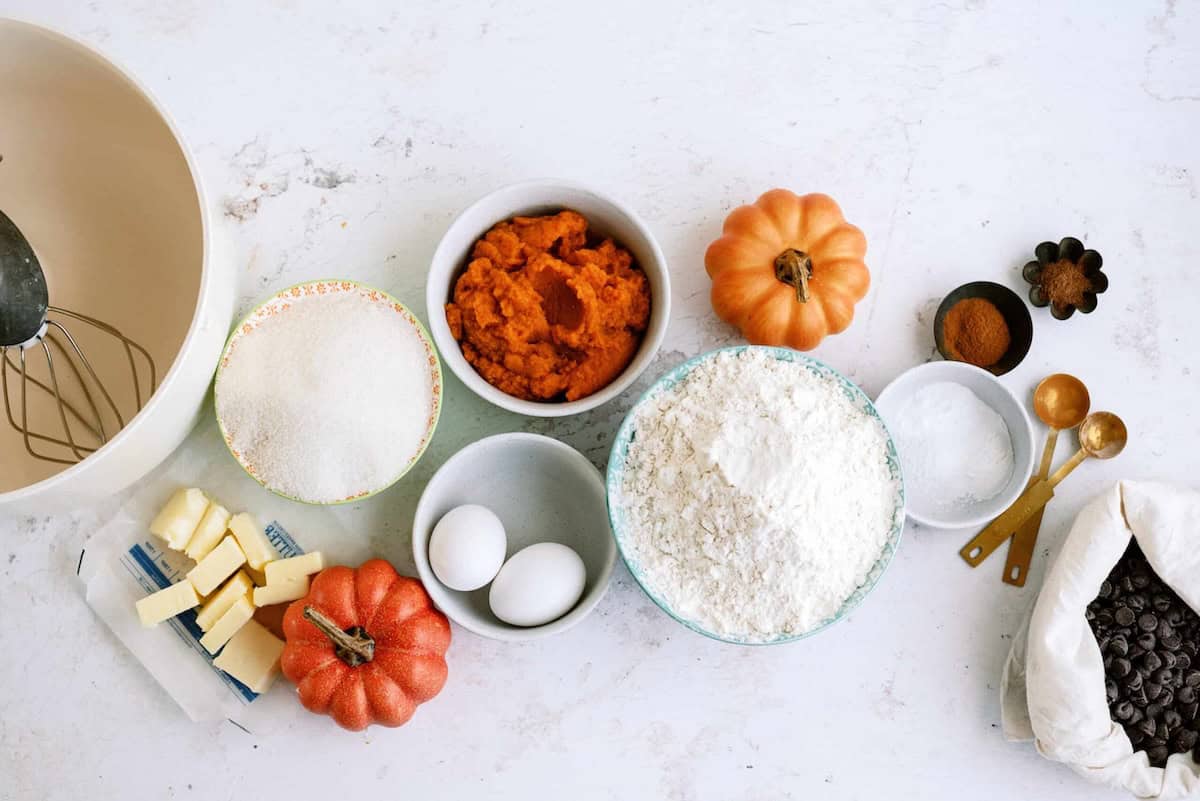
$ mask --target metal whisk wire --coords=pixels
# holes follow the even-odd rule
[[[117,423],[117,431],[124,427],[126,418],[71,332],[59,321],[47,316],[44,328],[35,341],[18,346],[0,347],[0,388],[3,392],[5,413],[10,424],[21,433],[27,452],[36,458],[59,464],[71,464],[80,461],[106,443],[110,439],[97,394]],[[124,350],[133,380],[136,414],[157,386],[157,370],[153,359],[145,348],[122,334],[118,329],[93,317],[59,307],[49,306],[47,312],[70,318],[94,327],[118,340]],[[54,398],[64,437],[30,430],[28,388],[31,384]],[[63,395],[52,347],[59,352],[82,396],[84,409],[80,410]],[[45,358],[49,382],[44,382],[29,374],[26,352],[40,349]],[[13,411],[9,383],[9,371],[16,373],[20,380],[20,397],[19,422]],[[69,419],[74,419],[90,438],[91,444],[85,444],[77,439]],[[146,364],[149,379],[143,396],[143,377],[138,365],[138,355]],[[34,446],[34,440],[54,446],[57,452],[47,452]],[[9,350],[18,351],[18,363],[14,363]]]

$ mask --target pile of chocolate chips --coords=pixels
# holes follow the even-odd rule
[[[1122,725],[1135,750],[1145,750],[1152,766],[1164,767],[1170,754],[1192,751],[1194,760],[1200,760],[1200,617],[1155,574],[1137,544],[1133,541],[1101,586],[1099,596],[1090,603],[1085,613],[1101,650],[1106,676],[1107,699],[1112,720]]]

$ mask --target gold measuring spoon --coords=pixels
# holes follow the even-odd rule
[[[1049,428],[1040,467],[1029,481],[1029,487],[1049,476],[1059,431],[1076,427],[1083,421],[1090,409],[1090,397],[1086,386],[1077,378],[1068,374],[1058,373],[1043,379],[1034,391],[1034,412]],[[1025,584],[1028,570],[1036,544],[1044,509],[1038,510],[1020,526],[1010,543],[1003,575],[1003,582],[1019,587]]]
[[[1047,479],[1035,482],[1006,510],[960,551],[960,555],[973,567],[978,565],[1032,515],[1045,506],[1053,496],[1055,487],[1089,456],[1101,459],[1113,458],[1123,450],[1128,436],[1126,427],[1118,416],[1109,412],[1095,412],[1085,418],[1079,428],[1080,450]]]

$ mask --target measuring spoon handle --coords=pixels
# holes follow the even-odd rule
[[[1047,480],[1040,480],[1029,486],[1013,504],[960,550],[960,555],[972,567],[976,567],[1002,544],[1035,512],[1047,504],[1054,494],[1054,482]]]

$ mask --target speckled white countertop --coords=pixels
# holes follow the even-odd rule
[[[348,275],[388,289],[423,310],[423,274],[440,235],[457,211],[495,186],[529,177],[561,175],[619,195],[646,217],[673,268],[675,315],[662,353],[641,384],[687,356],[737,339],[710,314],[701,254],[730,208],[773,186],[832,193],[869,238],[873,286],[852,327],[815,352],[874,394],[903,369],[931,358],[931,314],[943,293],[970,279],[995,279],[1023,292],[1019,269],[1039,241],[1075,234],[1103,253],[1111,285],[1096,314],[1061,323],[1036,310],[1033,352],[1004,383],[1023,395],[1046,373],[1067,369],[1088,381],[1096,406],[1116,410],[1128,421],[1133,442],[1117,461],[1083,465],[1048,511],[1030,585],[1021,591],[1000,583],[1001,557],[971,572],[956,555],[967,535],[910,528],[884,582],[847,622],[795,646],[751,649],[720,645],[684,630],[650,603],[619,565],[608,596],[588,620],[565,635],[525,646],[487,641],[456,628],[446,690],[403,728],[348,735],[318,717],[269,736],[191,723],[87,608],[73,571],[99,510],[0,522],[0,798],[12,799],[401,797],[518,799],[1115,798],[999,735],[997,685],[1010,638],[1071,518],[1085,500],[1118,476],[1195,481],[1200,287],[1195,267],[1200,227],[1200,2],[1107,3],[1034,1],[757,3],[704,7],[689,3],[474,3],[336,4],[304,0],[262,2],[0,0],[0,12],[50,23],[95,44],[135,73],[172,111],[195,152],[210,196],[236,242],[241,305],[309,276]],[[592,414],[560,421],[529,421],[487,407],[451,377],[441,428],[418,469],[388,493],[338,514],[402,569],[412,571],[408,530],[417,496],[431,472],[460,446],[488,433],[526,428],[565,439],[599,463],[635,390]]]

